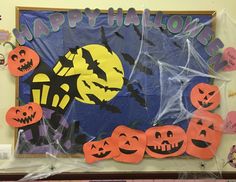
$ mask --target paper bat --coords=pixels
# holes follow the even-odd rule
[[[131,97],[133,97],[141,106],[146,107],[146,103],[144,98],[140,96],[140,94],[138,90],[134,89],[133,85],[131,84],[127,84],[127,90],[131,93]]]
[[[129,80],[127,78],[123,77],[123,79],[124,83],[123,83],[126,87],[129,82]]]
[[[109,90],[110,91],[119,91],[122,89],[118,88],[114,88],[106,86],[104,86],[96,82],[93,82],[94,85],[99,87],[100,88],[104,89],[105,91],[105,92]]]
[[[88,65],[89,65],[88,68],[88,69],[94,71],[92,72],[98,76],[98,78],[104,79],[103,80],[107,81],[107,77],[105,72],[98,66],[99,64],[96,59],[95,61],[94,61],[89,51],[83,48],[81,48],[82,50],[82,56],[85,60]]]
[[[142,35],[138,28],[134,25],[133,24],[134,30],[137,34],[138,35],[140,40],[142,40]],[[144,41],[150,45],[153,46],[155,46],[155,44],[151,41],[144,37],[143,40]]]
[[[80,47],[78,46],[74,47],[76,48],[70,48],[69,51],[73,54],[79,54],[77,52]]]
[[[124,36],[119,33],[120,32],[115,32],[115,36],[116,34],[119,38],[124,39]]]
[[[136,67],[138,70],[148,75],[153,75],[153,73],[151,69],[143,65],[141,64],[143,63],[137,62]],[[127,61],[130,65],[134,65],[135,63],[135,61],[133,57],[126,53],[122,53],[123,58],[124,56],[125,61]]]
[[[123,74],[123,72],[117,68],[115,67],[112,68],[117,72],[121,74]]]
[[[101,36],[102,44],[107,48],[108,52],[110,52],[112,55],[112,50],[109,45],[105,35],[105,31],[103,25],[101,28]]]
[[[143,89],[139,81],[138,80],[134,80],[133,83],[137,84],[137,85],[140,90],[144,90]]]
[[[84,85],[90,89],[91,88],[89,84],[84,80],[83,81]]]
[[[121,113],[120,109],[115,106],[114,106],[106,103],[108,102],[104,100],[102,101],[94,95],[92,94],[86,94],[90,100],[91,102],[92,100],[95,104],[100,106],[100,109],[104,108],[108,111],[111,111],[113,113]]]
[[[173,44],[177,47],[181,49],[183,48],[175,41],[173,41]]]

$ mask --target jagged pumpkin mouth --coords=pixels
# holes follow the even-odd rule
[[[148,149],[155,153],[160,154],[165,154],[163,155],[167,154],[171,154],[177,152],[182,146],[184,142],[185,141],[181,141],[179,142],[178,142],[177,146],[172,144],[167,144],[163,145],[166,147],[163,147],[159,146],[161,147],[155,146],[148,146]],[[170,148],[170,150],[166,150],[169,148]]]
[[[36,112],[34,112],[34,113],[24,118],[13,118],[14,120],[20,123],[24,124],[28,124],[29,123],[35,118]]]

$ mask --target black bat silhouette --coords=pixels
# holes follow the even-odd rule
[[[83,81],[84,85],[90,89],[91,88],[89,84],[84,80]]]
[[[116,34],[119,38],[124,39],[124,36],[119,33],[120,32],[115,32],[115,36]]]
[[[126,87],[129,82],[129,80],[127,78],[123,77],[123,79],[124,83],[123,83]]]
[[[108,102],[104,100],[102,101],[94,95],[92,94],[86,94],[90,100],[91,102],[92,100],[95,104],[100,106],[100,109],[104,108],[108,111],[111,111],[113,113],[121,113],[120,109],[115,106],[114,106],[106,103]]]
[[[131,93],[131,97],[133,97],[141,106],[146,107],[146,103],[144,98],[140,96],[140,92],[139,94],[138,90],[134,89],[133,85],[131,84],[127,84],[127,90]]]
[[[121,74],[123,74],[123,72],[116,67],[113,67],[113,69],[117,72]]]
[[[107,48],[108,52],[110,52],[112,55],[112,49],[110,47],[106,38],[104,27],[102,25],[101,30],[101,36],[102,44]]]
[[[143,64],[139,62],[136,64],[136,68],[140,70],[142,72],[148,75],[153,75],[153,73],[151,69],[143,65],[141,65]],[[130,65],[134,65],[135,63],[135,61],[133,57],[126,53],[121,53],[124,58]]]
[[[138,80],[134,80],[133,83],[137,84],[137,86],[138,86],[140,90],[144,90],[143,89],[139,81]]]
[[[134,30],[137,34],[138,35],[140,40],[142,40],[142,35],[138,28],[134,25],[133,24]],[[151,41],[144,37],[143,40],[147,43],[152,46],[155,46],[155,44]]]
[[[173,41],[173,44],[177,47],[181,49],[183,48],[175,41]]]
[[[73,54],[77,54],[77,50],[81,47],[77,46],[74,48],[70,48],[69,51]]]
[[[88,65],[89,65],[88,68],[89,70],[93,70],[93,73],[97,75],[99,79],[100,78],[104,80],[107,81],[106,73],[98,66],[100,64],[96,61],[98,60],[93,60],[93,59],[89,51],[83,48],[81,48],[82,50],[82,56],[85,60]]]
[[[99,87],[100,88],[104,89],[105,91],[105,92],[109,90],[110,91],[119,91],[122,89],[118,88],[114,88],[106,86],[104,86],[96,82],[93,82],[94,85]]]

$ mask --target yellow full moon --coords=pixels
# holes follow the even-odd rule
[[[73,74],[78,74],[77,85],[77,90],[83,99],[76,97],[75,99],[81,102],[89,104],[95,104],[95,102],[91,100],[88,96],[90,93],[96,97],[101,101],[108,101],[115,97],[122,88],[124,81],[123,82],[124,72],[123,67],[121,62],[119,58],[114,51],[109,52],[107,48],[101,45],[97,44],[91,44],[77,49],[77,54],[69,54],[65,56],[72,61],[74,66]],[[84,56],[86,51],[88,56]]]

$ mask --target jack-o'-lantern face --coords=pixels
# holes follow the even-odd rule
[[[147,137],[147,144],[146,151],[149,156],[156,158],[161,158],[172,157],[181,155],[185,152],[187,144],[187,138],[185,132],[181,127],[172,125],[167,125],[163,126],[159,126],[150,128],[145,132]]]
[[[144,132],[139,130],[132,129],[128,127],[122,125],[115,128],[112,134],[112,138],[118,142],[119,149],[120,153],[120,155],[114,158],[114,160],[122,162],[132,163],[136,163],[140,162],[143,158],[145,152],[146,144],[146,136]]]
[[[205,110],[212,110],[216,108],[220,103],[220,92],[217,86],[204,83],[199,83],[191,90],[190,97],[192,105],[198,109]]]
[[[12,75],[17,76],[22,76],[28,73],[37,67],[39,63],[40,59],[37,53],[32,49],[28,47],[24,46],[18,46],[9,53],[8,58],[8,68]]]
[[[6,120],[9,125],[17,128],[22,127],[29,125],[31,125],[37,123],[42,118],[43,112],[41,106],[35,103],[28,103],[27,105],[21,106],[13,107],[9,109],[6,115]]]
[[[189,155],[197,157],[201,159],[211,159],[214,155],[216,152],[221,140],[222,134],[223,121],[220,115],[211,113],[207,111],[199,110],[198,110],[193,113],[193,116],[189,123],[189,125],[186,134],[187,134],[188,142],[187,149],[186,151]]]
[[[119,155],[119,152],[118,147],[115,140],[114,140],[110,137],[109,137],[99,141],[94,141],[88,142],[83,145],[83,150],[85,158],[85,161],[88,163],[94,163],[94,162],[106,159],[110,159],[114,157]]]

